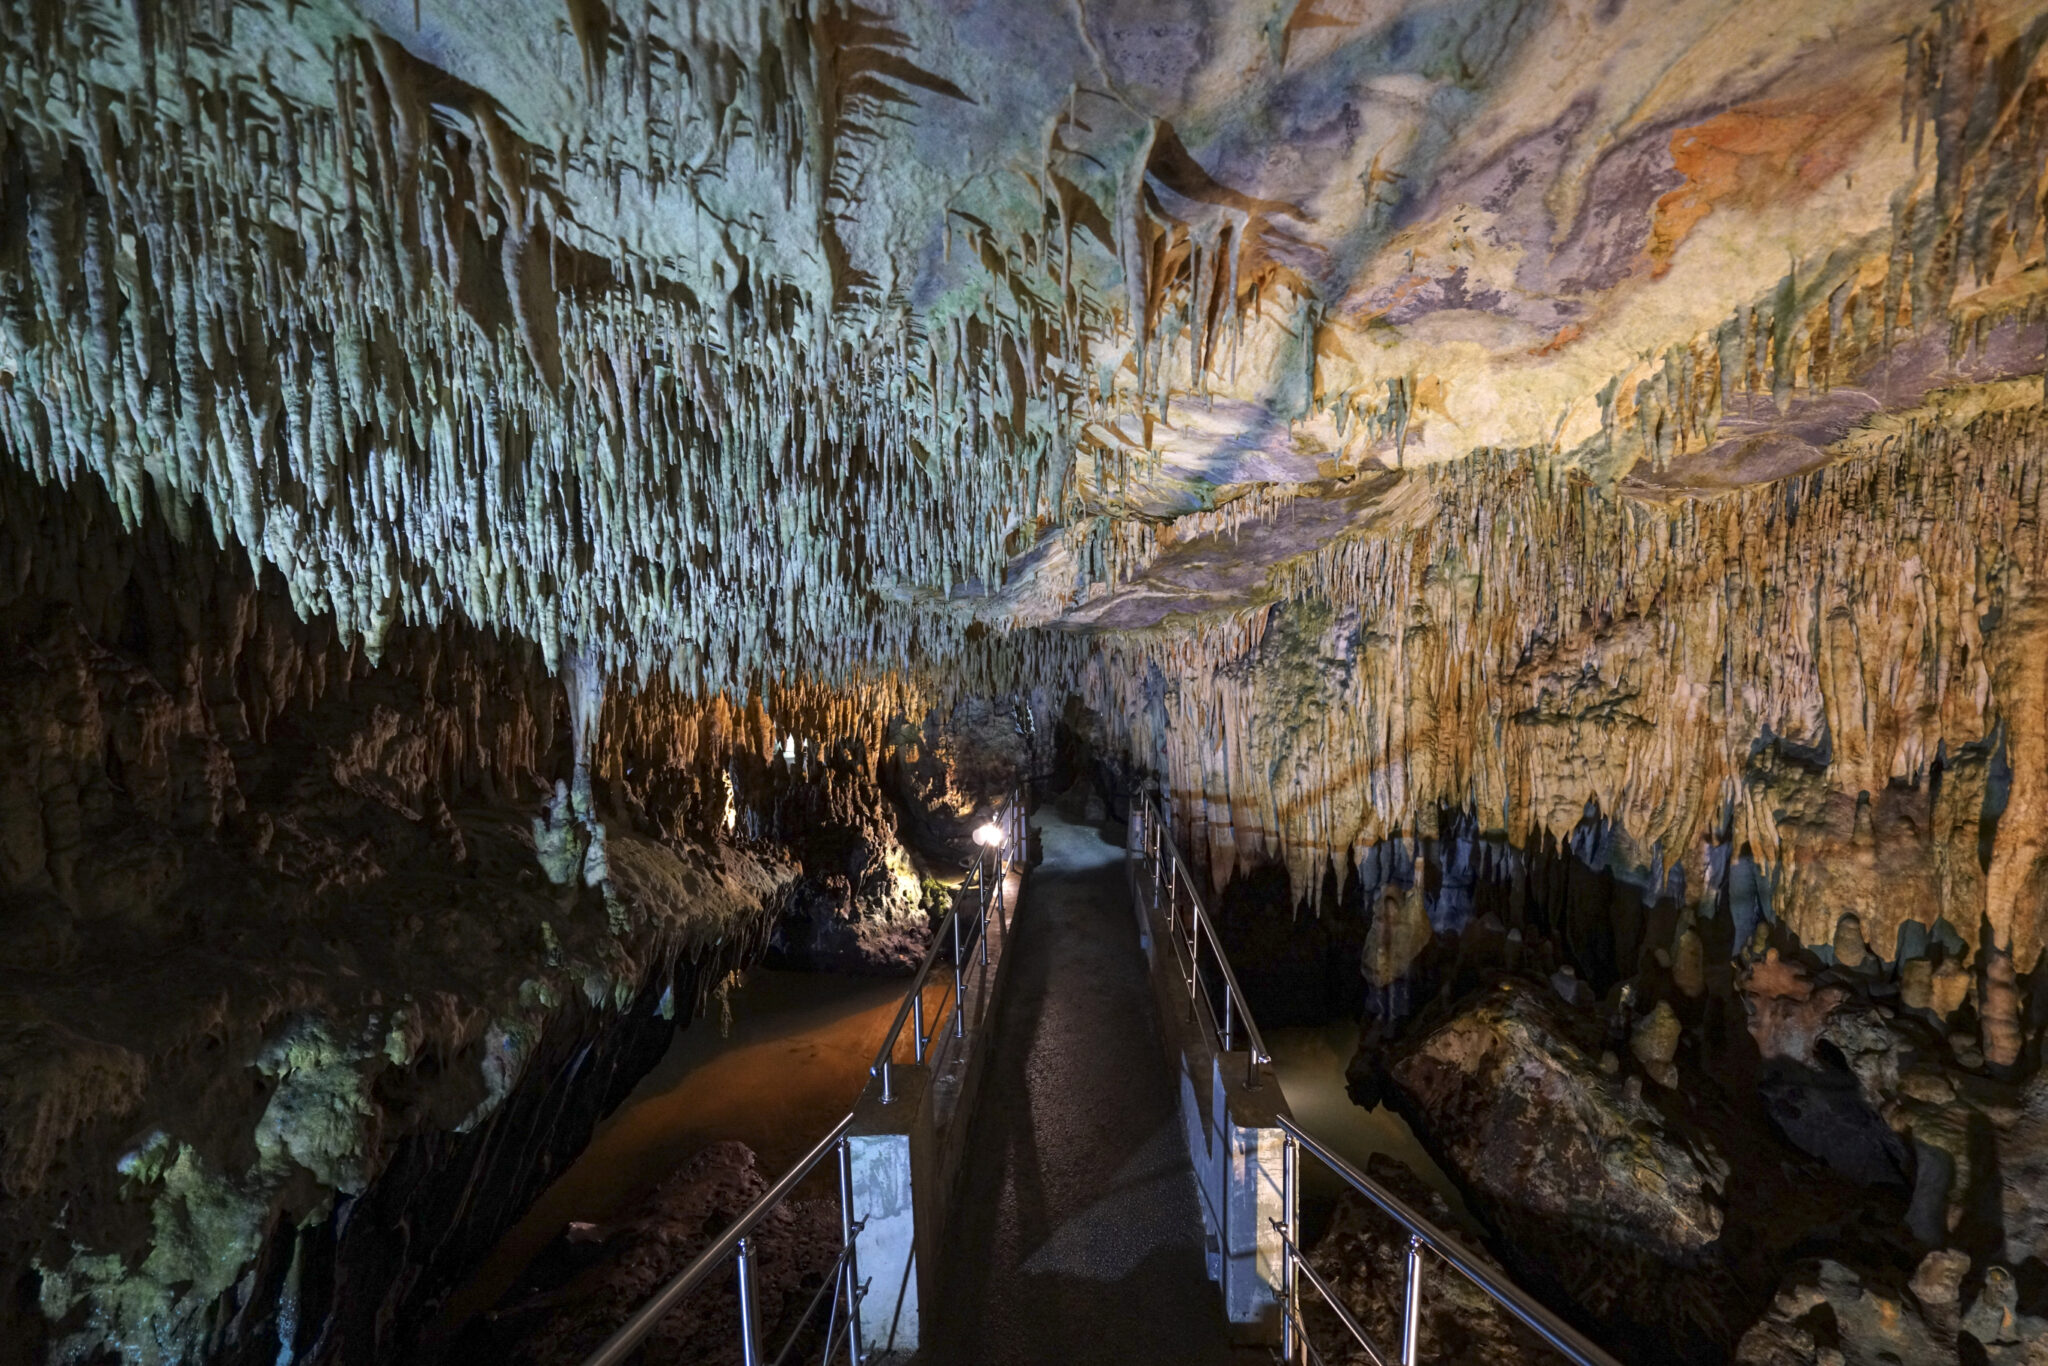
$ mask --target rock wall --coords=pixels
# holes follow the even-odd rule
[[[2048,1350],[2042,1279],[2041,1083],[1987,1070],[1975,1043],[1874,960],[1839,951],[1833,964],[1791,945],[1758,945],[1704,981],[1681,947],[1697,931],[1686,921],[1647,968],[1598,997],[1567,970],[1549,971],[1556,945],[1530,919],[1485,924],[1424,950],[1439,991],[1398,1028],[1373,1030],[1352,1069],[1359,1096],[1393,1103],[1461,1189],[1483,1237],[1524,1284],[1625,1361],[1817,1366],[1843,1360],[1949,1366],[1972,1361],[2032,1361]]]
[[[661,690],[593,696],[584,677],[549,678],[541,650],[459,624],[392,632],[376,665],[327,618],[299,619],[271,574],[151,516],[131,535],[103,493],[46,489],[15,473],[0,481],[0,916],[10,947],[0,974],[0,1265],[9,1286],[0,1358],[22,1360],[369,1362],[405,1358],[441,1298],[569,1158],[727,972],[758,958],[801,871],[775,815],[810,790],[837,794],[815,813],[821,838],[840,820],[894,840],[876,773],[883,720],[850,721],[870,699],[787,691],[748,703],[689,706]],[[816,771],[771,775],[786,736],[842,761],[836,788]]]

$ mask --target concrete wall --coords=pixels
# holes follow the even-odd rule
[[[1145,861],[1131,861],[1133,903],[1158,1008],[1167,1061],[1179,1079],[1181,1126],[1197,1179],[1206,1237],[1208,1271],[1219,1283],[1229,1321],[1251,1342],[1279,1342],[1281,1315],[1282,1241],[1273,1224],[1284,1216],[1282,1185],[1284,1136],[1275,1119],[1287,1111],[1279,1083],[1268,1067],[1259,1069],[1256,1087],[1247,1084],[1247,1053],[1221,1051],[1204,1014],[1194,1004],[1164,916],[1153,909]]]

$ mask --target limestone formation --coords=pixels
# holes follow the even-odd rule
[[[1837,921],[1831,945],[1834,963],[1849,970],[1861,970],[1869,960],[1869,950],[1863,937],[1860,917],[1853,912],[1845,912]]]
[[[1836,986],[1814,986],[1803,966],[1781,957],[1778,950],[1772,949],[1744,975],[1740,988],[1749,1017],[1749,1030],[1764,1058],[1781,1058],[1803,1063],[1813,1063],[1818,1041],[1836,1009],[1848,999],[1848,993]]]
[[[1915,1273],[1908,1288],[1871,1282],[1839,1263],[1824,1260],[1779,1292],[1768,1315],[1745,1334],[1733,1360],[1740,1366],[1818,1366],[1831,1362],[1849,1366],[1942,1366],[1974,1359],[2018,1366],[2038,1360],[2048,1343],[2037,1326],[2031,1336],[2032,1346],[2023,1345],[2016,1331],[2008,1338],[1978,1336],[1978,1332],[1999,1332],[1983,1321],[1996,1317],[1972,1310],[1970,1344],[1976,1354],[1967,1357],[1957,1341],[1957,1283],[1968,1268],[1967,1256],[1958,1265],[1948,1253],[1932,1253]]]
[[[928,894],[908,845],[951,850],[1019,776],[1085,768],[1106,821],[1152,784],[1212,891],[1267,1020],[1363,1009],[1379,1068],[1489,1216],[1502,1259],[1626,1338],[1639,1359],[1853,1360],[1887,1351],[2031,1352],[2048,875],[2048,22],[2036,0],[1560,0],[1556,3],[771,0],[0,0],[0,1035],[1,1338],[65,1360],[330,1362],[403,1354],[470,1247],[465,1200],[513,1212],[542,1177],[501,1152],[565,1154],[702,992],[769,947],[793,963],[899,967],[918,952]],[[1939,1298],[1859,1255],[1901,1231],[1975,1269]],[[1826,1261],[1771,1220],[1818,1227]]]
[[[1400,1343],[1407,1246],[1405,1231],[1366,1199],[1348,1190],[1341,1194],[1327,1226],[1308,1254],[1309,1265],[1331,1285],[1376,1344]],[[1540,1366],[1553,1358],[1550,1350],[1473,1282],[1453,1270],[1431,1275],[1419,1333],[1425,1360],[1500,1366]],[[1444,1229],[1456,1228],[1459,1222],[1442,1195],[1426,1186],[1401,1164],[1381,1154],[1372,1155],[1365,1173]],[[1323,1359],[1335,1366],[1369,1366],[1370,1359],[1316,1296],[1309,1296],[1306,1310],[1308,1331],[1317,1344],[1329,1344]],[[1460,1228],[1456,1234],[1473,1250],[1473,1232]]]
[[[300,622],[272,578],[206,544],[181,544],[152,510],[129,537],[108,501],[65,494],[0,474],[0,630],[9,664],[0,680],[0,911],[15,936],[0,982],[8,1028],[0,1039],[0,1261],[35,1291],[0,1310],[1,1359],[83,1360],[113,1348],[142,1363],[199,1360],[209,1351],[330,1352],[342,1359],[408,1356],[438,1301],[648,1067],[724,974],[762,954],[780,903],[804,877],[778,746],[794,735],[815,756],[800,822],[815,841],[859,831],[893,841],[874,767],[851,758],[885,722],[815,729],[864,705],[858,698],[784,692],[765,708],[687,707],[659,692],[608,700],[586,747],[575,734],[575,710],[537,648],[458,624],[394,631],[377,666],[325,621]],[[446,1222],[431,1241],[406,1243],[404,1228]],[[586,748],[591,771],[573,793],[565,780]],[[850,900],[861,915],[880,908],[865,891]]]
[[[1360,967],[1368,983],[1383,990],[1404,979],[1432,940],[1432,927],[1420,886],[1411,886],[1405,889],[1389,884],[1384,890],[1368,933]]]
[[[1676,1088],[1680,1076],[1673,1063],[1676,1058],[1682,1031],[1681,1023],[1669,1003],[1661,1001],[1636,1024],[1631,1037],[1631,1050],[1648,1074],[1662,1086]]]
[[[1672,952],[1670,968],[1674,985],[1687,999],[1698,998],[1706,988],[1704,943],[1696,925],[1687,922],[1680,931]]]
[[[1727,1215],[1728,1166],[1714,1140],[1643,1096],[1639,1075],[1618,1077],[1602,1073],[1584,1015],[1552,1002],[1526,984],[1508,979],[1481,993],[1394,1058],[1389,1068],[1394,1097],[1494,1231],[1513,1233],[1494,1242],[1516,1274],[1561,1296],[1601,1326],[1603,1338],[1644,1341],[1642,1326],[1661,1316],[1672,1359],[1711,1360],[1712,1341],[1689,1341],[1715,1320],[1723,1280],[1713,1261]]]

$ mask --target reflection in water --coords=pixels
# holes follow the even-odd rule
[[[793,1164],[851,1109],[907,985],[901,978],[850,977],[755,968],[731,993],[732,1029],[721,1038],[716,1017],[694,1021],[678,1032],[666,1056],[597,1131],[582,1155],[553,1183],[443,1312],[444,1332],[495,1303],[535,1255],[572,1221],[600,1223],[617,1216],[690,1157],[713,1142],[737,1138],[757,1153],[761,1170],[772,1179]]]
[[[500,1299],[530,1261],[571,1222],[603,1223],[620,1215],[690,1157],[713,1142],[735,1138],[753,1149],[771,1180],[795,1162],[853,1106],[906,986],[901,978],[860,978],[755,968],[731,994],[732,1031],[722,1038],[715,1019],[698,1020],[681,1030],[663,1060],[599,1128],[583,1154],[552,1184],[445,1309],[439,1331],[449,1332]],[[1362,1171],[1375,1151],[1392,1156],[1445,1196],[1460,1220],[1467,1218],[1459,1194],[1397,1115],[1384,1107],[1362,1109],[1345,1092],[1345,1070],[1356,1049],[1358,1028],[1342,1021],[1328,1026],[1275,1030],[1266,1038],[1289,1107],[1302,1126]],[[1313,1237],[1341,1188],[1339,1179],[1311,1159],[1302,1163],[1304,1218]],[[941,987],[927,995],[931,1024],[941,1019]]]
[[[1345,1071],[1357,1048],[1359,1033],[1356,1023],[1341,1021],[1328,1025],[1274,1030],[1264,1036],[1290,1110],[1303,1129],[1363,1172],[1372,1153],[1382,1153],[1401,1163],[1446,1200],[1460,1224],[1469,1230],[1472,1223],[1456,1186],[1428,1155],[1402,1118],[1383,1104],[1368,1110],[1353,1102],[1346,1090]],[[1301,1166],[1303,1213],[1312,1230],[1318,1227],[1342,1186],[1341,1179],[1313,1159],[1304,1157]]]

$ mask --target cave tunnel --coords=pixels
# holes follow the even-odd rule
[[[0,1366],[619,1366],[1446,1363],[1462,1366],[2019,1366],[2048,1354],[2048,9],[2038,0],[1087,0],[0,0]]]

